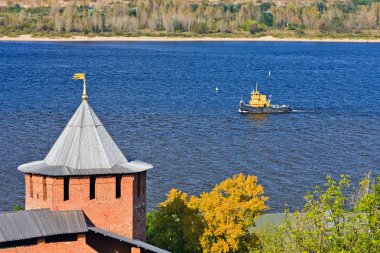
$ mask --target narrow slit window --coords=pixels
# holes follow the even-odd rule
[[[116,178],[116,198],[120,198],[121,196],[121,179],[122,179],[121,175],[117,175]]]
[[[69,178],[64,178],[64,201],[69,200]]]
[[[138,173],[138,176],[137,189],[138,187],[137,192],[137,196],[140,196],[140,189],[141,181],[140,183],[141,179],[141,178],[140,174],[142,173]]]
[[[146,187],[143,187],[142,192],[143,195],[146,195]],[[146,180],[146,171],[145,171],[143,172],[142,173],[142,174]]]
[[[46,177],[44,176],[42,181],[43,187],[43,200],[46,200],[47,198],[47,188],[46,181]]]
[[[33,179],[31,174],[29,178],[29,182],[30,190],[29,188],[30,196],[31,197],[33,198]]]
[[[96,178],[94,177],[90,177],[90,199],[95,199],[95,194]]]

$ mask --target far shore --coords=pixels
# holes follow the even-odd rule
[[[324,39],[304,38],[278,38],[271,36],[266,36],[254,38],[230,38],[208,37],[151,37],[147,36],[129,37],[116,36],[112,37],[104,37],[100,36],[90,37],[83,36],[61,37],[52,38],[50,37],[34,37],[31,35],[21,35],[17,37],[0,37],[0,41],[9,41],[42,42],[183,42],[181,41],[188,42],[214,42],[212,41],[219,42],[256,42],[254,41],[261,42],[342,42],[365,43],[380,43],[380,39],[332,39],[328,38]]]

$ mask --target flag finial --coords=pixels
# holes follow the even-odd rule
[[[82,101],[85,102],[89,99],[88,98],[86,90],[86,79],[85,72],[81,73],[75,73],[73,77],[74,80],[83,80],[83,88]]]

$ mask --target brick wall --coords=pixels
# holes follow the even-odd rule
[[[54,183],[55,179],[54,178],[25,174],[25,203],[26,209],[30,209],[49,208],[52,206],[52,187]],[[46,196],[45,194],[46,199],[44,199],[44,187],[43,185],[46,181]],[[27,208],[31,206],[34,208]]]
[[[140,173],[140,193],[138,190],[139,183],[138,182],[138,176],[135,176],[134,185],[134,190],[135,195],[134,202],[134,211],[133,222],[134,227],[139,229],[135,229],[134,233],[133,238],[138,239],[142,241],[146,241],[146,172],[142,172],[144,173]]]
[[[109,237],[103,236],[105,235],[95,233],[91,231],[87,234],[87,244],[98,251],[98,252],[107,253],[123,252],[124,253],[149,253],[150,251],[135,247],[135,246],[122,241],[117,240]],[[109,246],[112,245],[112,247]]]
[[[83,210],[85,214],[94,225],[98,227],[126,237],[138,239],[142,241],[146,241],[146,173],[134,174],[123,175],[121,181],[121,194],[120,198],[116,198],[116,176],[96,176],[95,199],[90,200],[90,177],[70,177],[69,182],[69,200],[64,201],[64,178],[46,177],[35,175],[25,175],[25,196],[26,210],[42,208],[49,208],[52,210]],[[46,191],[46,198],[44,198],[44,191]],[[44,182],[46,182],[46,186],[44,189]],[[140,185],[140,191],[137,190]],[[138,179],[140,176],[140,184]]]
[[[44,238],[38,239],[38,243],[35,245],[17,247],[0,249],[0,253],[66,253],[70,253],[74,252],[79,253],[87,253],[98,252],[86,244],[86,236],[83,234],[79,234],[77,241],[63,242],[45,243]]]

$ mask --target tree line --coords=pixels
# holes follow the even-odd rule
[[[55,4],[45,7],[24,8],[17,4],[6,7],[0,7],[0,33],[5,34],[16,33],[59,33],[110,34],[116,35],[164,33],[169,34],[239,34],[258,33],[264,31],[279,30],[294,31],[301,35],[308,31],[313,31],[319,34],[330,33],[374,33],[380,27],[380,0],[348,0],[347,2],[319,0],[311,4],[303,4],[291,1],[283,5],[277,5],[272,2],[267,2],[256,4],[252,1],[240,3],[210,2],[205,1],[201,3],[176,0],[141,0],[135,2],[119,3],[108,5],[96,4],[91,6],[85,3],[69,2],[65,7]]]
[[[353,187],[348,176],[342,175],[338,181],[328,176],[324,185],[316,186],[314,190],[305,195],[306,202],[303,208],[291,213],[287,209],[280,219],[256,227],[257,218],[270,208],[264,203],[269,199],[264,194],[264,190],[255,176],[245,176],[241,174],[227,179],[216,186],[209,192],[204,193],[199,196],[189,196],[180,190],[174,189],[168,193],[167,200],[159,205],[157,209],[148,214],[147,221],[147,238],[150,243],[174,253],[194,253],[198,252],[211,253],[273,253],[292,252],[296,253],[311,252],[330,252],[334,253],[355,252],[359,253],[368,252],[380,252],[380,177],[373,179],[369,173],[363,178],[358,187]]]

